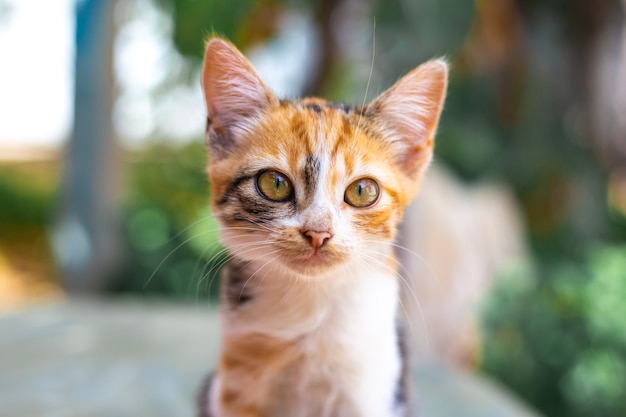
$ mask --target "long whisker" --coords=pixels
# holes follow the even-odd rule
[[[231,226],[210,228],[197,233],[187,238],[180,243],[165,256],[161,260],[149,277],[143,285],[144,289],[150,284],[165,262],[173,255],[185,245],[196,238],[222,230],[247,230],[251,232],[259,232],[258,228],[265,229],[269,231],[273,231],[268,227],[259,223],[253,222],[256,227],[246,226]],[[195,225],[211,217],[210,215],[206,215],[195,221],[180,231],[168,240],[168,242],[178,237]]]
[[[208,259],[207,259],[201,272],[198,280],[196,284],[196,302],[198,304],[201,285],[208,277],[214,275],[211,279],[207,284],[207,294],[210,294],[212,285],[218,274],[213,274],[214,271],[221,269],[226,260],[222,259],[214,264],[214,261],[225,254],[227,254],[224,258],[228,259],[228,251],[226,247],[222,247],[219,251],[213,253],[213,255]],[[211,247],[219,246],[221,242],[217,241]],[[213,265],[207,272],[207,269],[212,263]]]
[[[168,242],[173,240],[179,237],[186,232],[195,225],[213,217],[210,213],[206,215],[201,217],[181,230],[169,239]],[[219,230],[216,228],[210,230],[214,231]]]
[[[270,232],[274,232],[275,230],[266,225],[265,224],[248,219],[245,221],[256,226],[259,228],[266,230]],[[245,230],[246,226],[225,226],[221,228],[224,229],[237,229],[241,228]],[[252,228],[250,229],[254,230],[256,229]]]
[[[381,269],[388,271],[398,278],[401,284],[408,288],[413,297],[415,303],[418,305],[420,304],[419,300],[414,292],[413,293],[405,277],[389,265],[380,259],[377,258],[366,253],[361,253],[365,258],[365,265],[372,269]],[[408,310],[402,301],[402,300],[399,296],[398,302],[401,309],[409,324],[409,330],[413,336],[415,334],[412,318]],[[422,313],[421,318],[424,324],[425,333],[428,333],[428,331],[423,314]]]
[[[186,244],[192,240],[196,238],[207,234],[215,232],[216,229],[208,229],[208,230],[198,233],[186,239],[169,252],[161,261],[157,266],[146,282],[144,283],[143,288],[145,289],[150,283],[163,264],[177,251]]]
[[[229,255],[226,257],[207,271],[203,270],[202,276],[203,278],[211,273],[215,269],[219,269],[226,263],[237,255],[238,256],[244,255],[259,248],[265,247],[271,244],[271,241],[267,240],[261,240],[263,241],[235,243],[231,241],[230,247],[224,247],[212,256],[205,265],[205,269],[211,264],[212,260],[226,253]]]
[[[364,243],[371,243],[384,244],[389,245],[395,248],[403,251],[418,260],[427,270],[430,276],[434,277],[437,287],[438,291],[442,292],[443,290],[441,278],[437,272],[432,266],[425,258],[414,251],[406,247],[395,242],[390,242],[375,240],[369,239],[371,240],[363,240]],[[411,276],[411,274],[408,270],[406,266],[400,263],[400,267],[406,272],[407,276]]]
[[[230,227],[219,227],[207,229],[194,235],[189,237],[180,243],[163,258],[146,281],[143,286],[144,289],[151,283],[155,276],[166,261],[181,248],[192,240],[204,235],[216,232],[216,231],[229,229],[236,230],[241,230],[258,231],[258,229],[252,227],[238,226],[232,226]],[[200,222],[210,217],[205,215],[204,217],[194,222],[168,240],[171,241],[181,235],[192,227]],[[265,226],[260,224],[256,225],[271,230]]]
[[[405,284],[405,288],[409,291],[409,294],[416,303],[419,304],[419,299],[417,295],[410,284],[410,280],[399,271],[393,268],[381,260],[374,256],[368,255],[367,250],[363,254],[366,258],[376,263],[380,267],[389,272],[391,272],[402,280],[403,284]],[[403,265],[399,264],[399,268],[408,274],[408,272]],[[374,254],[378,255],[377,253]]]
[[[291,285],[286,293],[281,297],[281,301],[287,298],[291,292],[295,287],[297,283],[297,278],[293,277],[294,276],[289,275],[291,283]]]
[[[421,304],[417,295],[413,290],[408,279],[401,274],[401,273],[390,266],[380,259],[365,252],[361,255],[364,256],[366,265],[371,268],[381,268],[393,273],[408,292],[418,309],[420,320],[424,329],[424,333],[426,338],[426,345],[430,347],[429,329]],[[413,321],[408,311],[400,299],[399,298],[399,303],[405,314],[409,323],[409,330],[414,337],[416,335],[413,326]],[[379,255],[376,252],[375,255]],[[370,263],[371,261],[374,265]]]
[[[259,272],[268,265],[272,262],[279,258],[279,256],[274,256],[276,257],[273,257],[267,261],[256,270],[246,281],[242,287],[240,293],[240,297],[242,296],[246,286],[257,274]],[[272,255],[276,253],[280,252],[280,250],[275,250],[270,252],[266,255]]]
[[[367,100],[367,98],[372,78],[374,65],[376,48],[375,38],[376,32],[376,22],[375,18],[373,23],[372,46],[372,56],[369,73],[364,96],[361,107],[361,112],[359,113],[359,117],[357,123],[354,135],[356,138],[362,120],[363,114],[363,109]]]
[[[244,255],[258,248],[266,246],[270,242],[266,241],[262,241],[258,242],[246,242],[241,244],[237,244],[231,245],[231,249],[224,248],[212,257],[213,260],[216,256],[221,256],[225,253],[227,253],[227,256],[219,262],[215,264],[207,271],[203,271],[202,275],[197,285],[199,289],[200,284],[213,273],[213,271],[221,269],[228,262],[236,256],[228,252],[233,251],[239,256]],[[206,265],[207,266],[212,262],[209,260]]]

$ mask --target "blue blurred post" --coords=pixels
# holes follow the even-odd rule
[[[113,26],[112,17],[115,0],[83,0],[77,2],[76,26],[75,99],[73,134],[67,148],[61,206],[58,220],[53,231],[54,248],[66,288],[70,293],[95,292],[105,287],[116,267],[119,256],[119,243],[116,217],[119,169],[116,161],[117,149],[111,122],[113,95],[112,64]]]

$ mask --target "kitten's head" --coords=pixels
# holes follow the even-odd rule
[[[305,277],[325,274],[349,262],[367,263],[382,268],[404,208],[416,194],[422,176],[432,157],[434,135],[443,103],[447,81],[447,66],[443,60],[430,61],[416,68],[366,106],[357,108],[329,103],[320,99],[280,100],[269,90],[243,55],[231,43],[215,37],[206,44],[202,80],[208,114],[207,137],[213,212],[222,227],[222,240],[231,253],[244,260],[261,260],[273,266],[279,265]]]

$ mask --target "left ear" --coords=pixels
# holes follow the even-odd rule
[[[207,131],[207,141],[212,158],[219,159],[230,153],[236,151],[242,140],[242,135],[254,121],[259,119],[264,111],[271,106],[278,104],[278,99],[264,83],[251,64],[233,44],[221,38],[215,37],[207,41],[202,71],[202,84],[208,116]]]
[[[403,77],[387,90],[367,105],[367,112],[380,122],[385,130],[389,132],[388,136],[396,153],[398,162],[405,173],[412,178],[419,178],[432,159],[434,144],[434,137],[443,106],[447,86],[448,70],[448,65],[442,58],[424,63]]]

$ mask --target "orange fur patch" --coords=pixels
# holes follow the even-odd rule
[[[298,358],[298,351],[295,347],[293,342],[286,342],[258,334],[237,338],[230,338],[224,342],[227,347],[222,353],[219,365],[219,372],[223,381],[226,381],[220,397],[222,410],[229,412],[225,415],[233,415],[251,417],[266,416],[264,411],[271,407],[269,389],[281,371]],[[228,381],[236,381],[236,384],[229,384]]]

